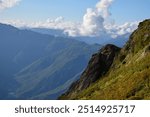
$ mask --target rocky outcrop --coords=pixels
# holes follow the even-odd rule
[[[69,96],[69,97],[75,93],[77,93],[85,89],[91,85],[93,83],[99,79],[99,78],[107,73],[114,59],[114,58],[116,55],[120,50],[120,48],[110,44],[107,45],[101,49],[100,50],[98,53],[94,54],[89,62],[88,66],[87,67],[83,73],[82,74],[79,80],[78,80],[72,84],[68,91],[69,92],[67,92],[62,96],[61,97],[65,96],[65,97]]]

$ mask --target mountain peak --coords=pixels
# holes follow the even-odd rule
[[[60,99],[104,99],[150,99],[150,61],[149,63],[150,57],[150,19],[149,19],[140,23],[137,30],[134,31],[131,35],[126,45],[121,49],[113,45],[109,44],[102,48],[98,53],[93,55],[90,61],[88,66],[81,76],[79,80],[74,83],[73,83],[68,92],[60,97]]]
[[[129,40],[125,47],[125,50],[129,51],[133,53],[137,53],[138,51],[142,49],[146,46],[150,44],[150,19],[148,19],[140,23],[139,24],[138,29],[134,31],[131,35]]]

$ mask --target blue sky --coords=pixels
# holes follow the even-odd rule
[[[22,0],[18,5],[12,8],[5,10],[2,11],[0,15],[1,15],[1,18],[6,18],[12,19],[10,18],[16,19],[14,18],[29,20],[35,21],[38,20],[44,20],[48,18],[50,18],[54,19],[60,16],[62,16],[69,20],[77,21],[81,20],[83,15],[88,7],[94,7],[98,0],[62,0]]]
[[[66,20],[75,21],[81,21],[83,16],[85,13],[87,8],[93,8],[99,0],[22,0],[19,4],[11,8],[0,11],[0,19],[19,19],[23,20],[32,21],[47,20],[45,19],[50,18],[54,19],[58,17],[59,16],[63,16]],[[133,21],[142,20],[150,17],[150,13],[148,12],[149,10],[150,0],[115,0],[110,8],[110,11],[112,15],[111,18],[115,20],[117,24],[118,23],[121,23],[129,21]]]
[[[141,20],[140,21],[145,19],[150,18],[149,8],[150,2],[150,0],[115,0],[113,4],[112,3],[112,7],[111,11],[112,13],[112,18],[114,18],[117,22],[121,22],[122,23],[128,21],[128,22],[131,21],[137,21]]]

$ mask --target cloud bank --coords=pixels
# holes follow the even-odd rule
[[[66,33],[70,36],[86,36],[106,37],[117,38],[119,36],[127,34],[133,32],[137,27],[139,22],[135,21],[136,22],[127,22],[121,25],[115,25],[117,24],[107,22],[109,19],[111,15],[109,9],[111,6],[114,0],[101,0],[96,4],[95,8],[88,8],[84,16],[83,15],[83,20],[81,24],[76,27],[69,29],[65,30]]]
[[[78,35],[85,36],[100,36],[105,35],[106,31],[104,27],[105,18],[106,20],[110,15],[109,8],[111,5],[113,1],[114,0],[101,0],[96,4],[95,8],[88,8],[85,15],[83,17],[83,22],[80,24],[82,25],[75,28],[73,29],[75,30],[67,30],[65,31],[69,34],[68,35],[74,36]]]
[[[137,28],[138,22],[127,22],[121,25],[116,25],[115,23],[107,22],[109,21],[111,16],[111,12],[109,10],[114,0],[100,0],[95,6],[95,8],[87,8],[86,13],[84,14],[82,22],[75,22],[67,21],[61,16],[55,19],[52,19],[50,18],[45,21],[41,22],[42,21],[36,22],[28,23],[24,21],[18,20],[12,21],[14,20],[0,21],[0,22],[12,24],[13,25],[19,27],[43,28],[58,29],[64,30],[64,32],[66,35],[74,37],[79,36],[102,37],[107,37],[116,38],[119,36],[127,34],[132,32]],[[0,0],[0,8],[2,9],[6,8],[11,7],[19,2],[21,0]]]
[[[7,9],[5,8],[10,8],[16,5],[17,5],[20,0],[0,0],[0,10]]]
[[[133,22],[127,22],[121,25],[115,25],[117,24],[109,25],[105,25],[105,29],[107,30],[107,34],[111,36],[113,38],[118,38],[116,37],[120,36],[132,33],[135,29],[137,29],[139,22],[140,21],[137,21]]]
[[[121,25],[120,26],[115,24],[109,23],[106,21],[110,18],[111,14],[109,10],[114,0],[101,0],[96,4],[95,8],[88,8],[86,13],[83,17],[83,21],[80,26],[78,24],[78,27],[66,30],[65,30],[68,35],[73,36],[95,36],[104,37],[108,36],[112,38],[117,38],[119,36],[127,34],[132,32],[137,28],[138,22],[130,22],[132,23],[126,22],[125,24]]]

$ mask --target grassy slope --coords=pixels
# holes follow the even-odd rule
[[[121,51],[119,55],[116,58],[111,68],[107,74],[101,78],[100,79],[100,80],[93,84],[88,88],[84,90],[78,94],[76,94],[72,97],[69,97],[69,99],[120,99],[150,99],[150,27],[149,29],[150,24],[150,20],[146,20],[145,22],[141,23],[140,23],[139,27],[130,37],[129,41]]]

